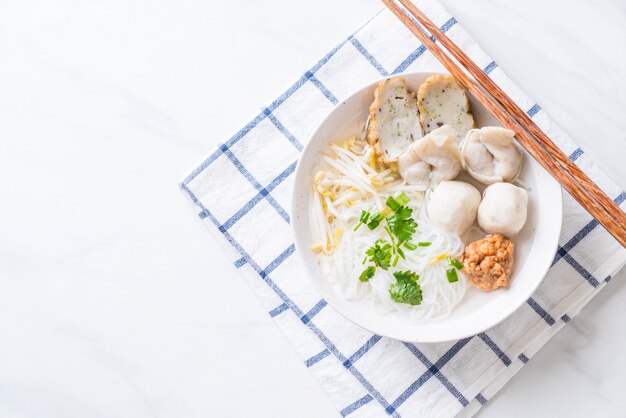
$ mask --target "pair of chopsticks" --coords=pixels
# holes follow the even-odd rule
[[[497,84],[496,84],[418,8],[408,0],[398,0],[411,15],[455,58],[480,85],[482,89],[441,49],[434,42],[426,31],[419,26],[392,0],[382,0],[385,4],[396,16],[472,95],[505,127],[514,131],[518,141],[526,150],[533,157],[558,181],[565,190],[593,216],[622,246],[626,248],[626,214],[577,166],[544,134],[525,112],[516,105]]]

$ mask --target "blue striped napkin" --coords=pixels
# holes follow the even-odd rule
[[[564,195],[563,227],[557,254],[544,282],[532,297],[508,319],[484,333],[455,342],[436,344],[409,344],[373,335],[346,320],[326,304],[310,285],[296,256],[289,221],[290,197],[295,166],[303,146],[322,119],[340,100],[359,88],[381,77],[406,71],[444,71],[435,58],[387,11],[383,11],[327,54],[289,88],[207,158],[182,181],[181,188],[196,208],[199,217],[221,243],[237,268],[291,342],[309,369],[343,416],[445,417],[450,416],[472,416],[562,327],[595,295],[626,262],[626,253],[569,195]],[[436,2],[425,0],[416,2],[478,65],[514,99],[571,159],[620,204],[626,199],[626,194],[607,178],[538,105],[517,88],[501,69],[476,43],[454,18]]]

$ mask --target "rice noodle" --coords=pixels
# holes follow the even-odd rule
[[[424,192],[404,183],[400,176],[387,166],[379,171],[374,160],[372,146],[353,137],[340,144],[331,144],[321,159],[312,189],[310,211],[312,234],[317,239],[312,248],[319,253],[318,260],[323,270],[339,294],[350,300],[363,300],[372,303],[381,311],[402,320],[418,320],[448,315],[464,296],[467,288],[466,277],[458,270],[458,282],[448,283],[445,269],[450,268],[446,259],[447,255],[459,257],[465,246],[459,237],[442,231],[427,222],[423,215]],[[366,283],[359,282],[358,277],[365,268],[363,261],[366,250],[375,244],[376,240],[388,238],[384,228],[379,227],[372,231],[365,226],[353,231],[363,209],[372,213],[383,209],[388,196],[396,196],[404,191],[411,199],[407,206],[413,209],[413,217],[419,225],[411,241],[415,243],[422,242],[432,242],[430,246],[419,247],[413,251],[405,250],[406,259],[400,259],[397,266],[384,270],[378,267],[374,276]],[[419,274],[418,284],[422,287],[423,302],[416,306],[398,303],[392,300],[389,293],[389,286],[396,282],[392,272],[400,270],[410,270]]]

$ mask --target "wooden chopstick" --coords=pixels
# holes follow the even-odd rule
[[[617,205],[574,164],[562,152],[502,90],[494,83],[415,6],[407,0],[399,0],[430,33],[447,48],[450,52],[481,84],[485,89],[494,96],[500,105],[490,96],[472,81],[467,74],[456,65],[449,56],[438,47],[430,37],[417,25],[391,0],[382,0],[385,4],[399,19],[473,96],[505,127],[514,131],[519,142],[562,186],[569,193],[623,246],[626,247],[626,216]],[[528,129],[528,133],[522,127]]]
[[[500,87],[488,76],[418,8],[410,0],[398,0],[448,51],[453,57],[457,59],[511,116],[525,129],[584,187],[617,221],[621,221],[622,226],[626,229],[626,214],[594,183],[587,177],[585,173],[564,154],[516,103],[512,101]]]

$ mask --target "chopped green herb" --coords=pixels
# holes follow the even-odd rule
[[[412,251],[416,249],[417,247],[418,246],[414,244],[409,242],[404,242],[403,245],[408,249]]]
[[[371,247],[366,251],[366,255],[369,256],[369,261],[373,263],[375,266],[380,267],[385,270],[389,269],[391,262],[391,245],[383,240],[378,240],[375,245]],[[385,244],[381,248],[380,244],[381,242]]]
[[[354,231],[358,230],[358,229],[362,224],[367,223],[370,216],[370,213],[366,211],[362,210],[359,220],[359,221],[356,226],[355,225]]]
[[[405,205],[410,202],[410,198],[406,195],[407,194],[403,192],[395,198],[395,201],[401,205]]]
[[[402,192],[401,194],[396,197],[395,198],[390,196],[387,200],[386,205],[395,212],[397,212],[402,206],[407,204],[410,200],[406,193]]]
[[[408,304],[413,306],[421,304],[422,300],[423,300],[421,287],[417,283],[419,276],[413,272],[407,271],[398,271],[393,274],[396,279],[396,283],[390,285],[389,289],[390,296],[395,302]]]
[[[370,230],[374,230],[380,223],[384,217],[381,213],[378,213],[372,217],[371,216],[367,225]]]
[[[455,268],[449,268],[451,269],[447,269],[446,272],[447,279],[449,283],[453,283],[458,281],[458,277],[457,272]]]
[[[361,274],[358,279],[362,282],[366,282],[370,280],[374,275],[376,270],[376,266],[368,266]]]
[[[432,242],[418,242],[418,246],[421,247],[426,247],[432,245]]]
[[[457,259],[450,256],[448,256],[448,263],[449,265],[454,267],[459,270],[462,270],[464,267],[463,263],[462,263]]]
[[[387,233],[389,237],[393,244],[394,241],[395,243],[395,239],[391,231],[391,230],[388,225],[385,225],[384,228]]]
[[[405,206],[401,206],[396,212],[395,214],[387,218],[388,224],[393,234],[397,237],[399,244],[410,240],[418,225],[411,217],[413,210]]]
[[[390,240],[381,239],[377,240],[374,245],[367,250],[362,264],[369,262],[373,264],[365,269],[359,277],[360,281],[365,282],[372,278],[377,267],[388,270],[391,266],[395,267],[401,258],[406,259],[402,246],[411,251],[416,249],[417,245],[409,242],[418,225],[412,217],[413,210],[405,206],[410,200],[405,192],[395,197],[390,196],[386,201],[386,208],[372,216],[369,212],[362,211],[358,222],[354,229],[355,231],[364,223],[371,230],[377,228],[383,220],[387,220],[384,228]],[[392,299],[400,303],[419,304],[422,299],[420,286],[416,284],[418,275],[408,271],[394,273],[398,282],[391,285],[389,291]],[[403,277],[411,273],[415,279],[406,281]],[[389,215],[392,210],[393,214]]]
[[[401,207],[401,204],[394,199],[394,198],[390,196],[386,201],[386,205],[395,212]]]
[[[399,283],[400,282],[417,282],[419,278],[419,275],[415,273],[408,270],[404,271],[397,271],[393,273],[393,275]]]

